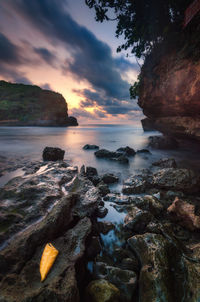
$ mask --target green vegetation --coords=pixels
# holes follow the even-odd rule
[[[37,86],[18,84],[9,83],[4,81],[0,81],[0,125],[56,125],[64,125],[68,123],[67,105],[64,98],[59,94],[48,90],[44,90]]]
[[[145,61],[156,50],[159,54],[163,54],[163,45],[166,51],[169,45],[173,47],[177,46],[179,50],[184,49],[188,53],[194,52],[194,48],[199,55],[199,45],[195,45],[191,50],[191,33],[195,32],[196,28],[192,32],[191,29],[183,30],[184,13],[186,9],[194,0],[122,0],[84,0],[89,7],[94,9],[96,14],[96,20],[100,22],[114,20],[117,22],[116,33],[116,37],[123,36],[126,42],[118,47],[117,51],[131,49],[131,51],[136,57],[141,58]],[[130,92],[131,98],[135,98],[139,95],[139,91],[141,83],[141,78],[139,77],[137,82],[130,88]]]

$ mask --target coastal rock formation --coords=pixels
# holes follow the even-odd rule
[[[17,177],[10,181],[5,187],[0,190],[0,204],[1,208],[0,225],[0,300],[5,302],[24,301],[44,301],[47,299],[50,301],[80,302],[80,297],[78,283],[80,273],[84,268],[81,261],[85,255],[86,249],[86,243],[92,230],[92,218],[99,207],[100,203],[100,198],[97,190],[87,178],[79,174],[76,167],[71,167],[65,162],[57,162],[44,165],[35,173],[25,175],[21,177]],[[44,282],[40,283],[39,266],[42,252],[47,242],[51,242],[60,252],[53,267]]]
[[[59,148],[49,147],[45,147],[45,149],[43,151],[43,160],[46,161],[52,161],[63,160],[64,158],[65,151]]]
[[[156,49],[146,60],[141,73],[140,93],[138,103],[147,117],[149,118],[142,121],[144,130],[151,130],[153,128],[162,132],[166,135],[186,139],[184,138],[200,140],[200,64],[199,60],[194,60],[190,57],[186,55],[184,48],[178,51],[177,51],[172,44],[167,51],[168,52]]]
[[[9,126],[77,126],[78,124],[76,118],[68,116],[68,109],[67,104],[65,100],[61,94],[48,90],[44,90],[37,86],[18,84],[9,83],[4,81],[0,81],[0,125]]]

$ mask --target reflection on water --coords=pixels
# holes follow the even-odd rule
[[[76,165],[79,167],[83,164],[93,166],[97,168],[100,174],[112,171],[113,173],[117,173],[122,178],[126,177],[133,173],[138,169],[144,168],[148,168],[152,161],[154,161],[161,157],[172,156],[184,165],[190,164],[191,165],[196,166],[197,155],[194,154],[194,150],[184,151],[160,151],[156,150],[152,151],[152,155],[139,154],[132,158],[129,165],[123,165],[119,163],[102,159],[97,159],[94,155],[94,150],[86,151],[81,148],[86,144],[96,144],[103,148],[111,150],[115,150],[120,147],[127,145],[135,149],[141,149],[147,147],[148,136],[158,134],[155,132],[148,132],[144,133],[141,127],[128,126],[124,125],[91,125],[89,126],[83,126],[63,128],[47,127],[0,127],[0,156],[3,155],[12,159],[21,157],[28,161],[41,160],[42,158],[42,151],[47,146],[54,146],[59,147],[65,150],[65,159],[69,160],[71,164]]]

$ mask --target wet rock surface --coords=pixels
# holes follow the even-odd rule
[[[157,166],[163,168],[177,168],[177,164],[175,160],[172,158],[165,158],[163,159],[159,159],[161,160],[152,163],[153,166]]]
[[[86,150],[92,150],[99,149],[99,146],[95,145],[87,144],[83,146],[83,149]]]
[[[105,280],[101,279],[103,280],[96,280],[91,282],[88,286],[86,290],[87,301],[96,302],[119,302],[120,294],[120,292],[118,288],[109,282]]]
[[[129,163],[129,161],[125,153],[124,152],[120,152],[110,151],[105,149],[101,149],[99,150],[94,153],[97,158],[102,158],[111,160],[116,161],[120,163],[125,164]]]
[[[133,301],[150,302],[183,302],[183,296],[185,302],[199,302],[200,296],[200,243],[199,230],[200,226],[199,191],[200,178],[197,172],[183,168],[177,168],[172,158],[159,161],[156,165],[149,165],[149,169],[138,171],[137,175],[130,175],[129,179],[124,181],[119,176],[120,187],[120,191],[112,192],[112,182],[119,177],[112,174],[99,176],[95,167],[82,167],[79,174],[77,167],[70,166],[66,161],[48,162],[38,162],[26,165],[23,175],[13,179],[0,190],[0,302],[41,302],[45,301],[70,302],[110,301],[119,302]],[[47,241],[51,243],[60,251],[56,261],[45,281],[40,283],[39,265],[42,252]]]
[[[57,162],[46,165],[44,169],[40,169],[34,174],[29,174],[11,180],[5,187],[0,190],[0,205],[1,209],[0,228],[0,270],[4,269],[4,274],[0,273],[0,297],[2,301],[44,301],[48,299],[51,301],[80,301],[80,297],[76,274],[76,266],[86,253],[86,248],[85,243],[92,230],[92,217],[99,207],[100,201],[100,197],[97,190],[87,178],[79,174],[76,167],[71,167],[65,162]],[[47,242],[51,242],[60,252],[52,269],[43,283],[40,282],[39,265],[42,252]]]
[[[46,161],[52,161],[63,160],[64,158],[65,151],[59,148],[49,147],[45,147],[45,149],[43,151],[43,160]]]
[[[149,146],[156,149],[177,149],[178,147],[178,142],[174,138],[165,136],[150,136],[149,139]]]

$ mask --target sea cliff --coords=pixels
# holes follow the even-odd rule
[[[44,90],[37,86],[18,84],[9,83],[4,81],[0,81],[0,125],[3,126],[74,126],[78,125],[76,118],[68,116],[68,109],[67,104],[64,98],[61,94],[48,90]]]
[[[139,98],[138,103],[143,110],[148,119],[143,120],[142,123],[145,130],[152,127],[168,135],[180,138],[200,140],[200,68],[199,45],[198,35],[200,31],[199,19],[195,24],[190,25],[190,27],[178,35],[175,34],[172,40],[159,44],[146,59],[141,71],[139,91]]]

